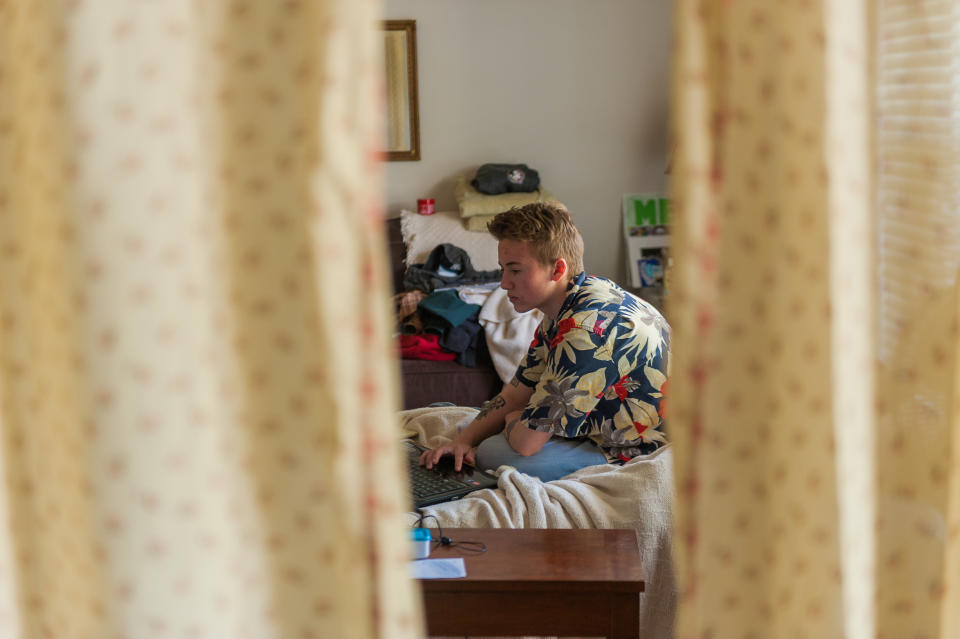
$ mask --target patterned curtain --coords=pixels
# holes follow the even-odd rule
[[[957,43],[960,34],[955,3],[922,0],[789,2],[677,0],[674,75],[674,267],[669,316],[674,329],[671,434],[675,444],[677,495],[675,548],[681,588],[679,638],[952,638],[960,635],[960,537],[960,410],[956,232],[960,199]],[[925,46],[940,47],[905,63],[907,49]]]
[[[379,3],[353,0],[262,2],[97,2],[0,1],[0,473],[0,637],[112,638],[132,637],[409,637],[423,634],[416,592],[406,574],[407,545],[401,517],[407,498],[396,440],[397,383],[390,338],[378,154],[382,133],[378,94],[382,55],[377,30]]]

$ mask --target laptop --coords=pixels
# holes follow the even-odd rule
[[[453,456],[444,456],[431,470],[419,464],[420,456],[429,449],[406,438],[403,442],[408,465],[413,503],[415,508],[419,508],[458,499],[471,492],[482,489],[496,487],[498,478],[491,472],[479,469],[464,462],[460,472],[453,471]]]

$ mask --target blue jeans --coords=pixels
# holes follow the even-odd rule
[[[476,453],[476,465],[482,469],[495,470],[502,465],[509,465],[526,474],[537,477],[545,482],[555,480],[584,467],[606,463],[606,458],[595,444],[588,439],[577,440],[552,437],[537,454],[525,457],[514,451],[501,432],[484,440],[478,447]]]

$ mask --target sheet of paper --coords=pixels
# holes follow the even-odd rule
[[[419,579],[460,578],[466,576],[465,564],[463,558],[446,558],[442,559],[426,559],[410,561],[409,564],[412,578]]]

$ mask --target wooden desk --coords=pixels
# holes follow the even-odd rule
[[[637,639],[639,635],[639,595],[644,589],[635,532],[631,530],[507,529],[461,529],[444,529],[443,534],[455,541],[476,540],[486,544],[488,550],[481,555],[459,548],[435,545],[430,558],[464,557],[468,576],[461,579],[422,580],[428,635],[504,636],[509,635],[605,636],[614,639]]]

